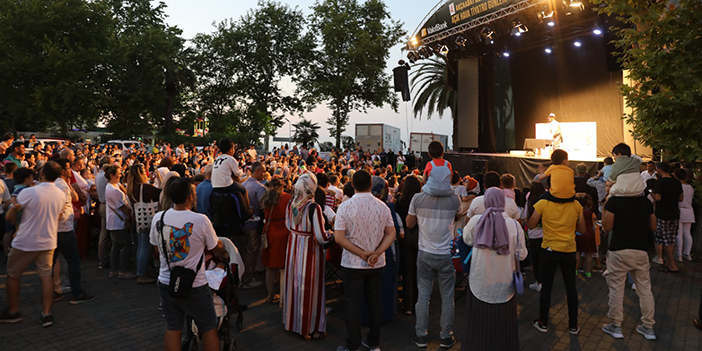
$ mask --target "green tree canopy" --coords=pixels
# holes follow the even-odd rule
[[[293,137],[293,141],[300,144],[304,147],[308,148],[313,146],[317,141],[319,137],[318,130],[320,127],[318,124],[304,118],[298,123],[292,125],[295,129]]]
[[[316,102],[326,102],[332,113],[328,120],[330,134],[336,139],[336,148],[341,147],[341,137],[347,126],[350,112],[355,110],[364,112],[371,107],[380,107],[389,103],[396,111],[398,104],[395,94],[391,90],[390,77],[385,71],[390,48],[396,44],[405,33],[400,22],[392,20],[383,0],[368,0],[361,4],[356,0],[318,0],[312,8],[314,13],[310,16],[310,28],[320,45],[314,56],[314,63],[310,65],[298,87],[307,97]]]
[[[645,145],[661,149],[669,157],[689,161],[702,160],[702,141],[699,137],[702,131],[702,39],[699,30],[702,26],[702,2],[698,0],[659,1],[593,0],[595,4],[600,5],[599,12],[615,16],[626,25],[615,29],[619,38],[616,42],[620,61],[633,81],[633,86],[622,86],[622,92],[633,112],[624,116],[633,128],[634,137]]]

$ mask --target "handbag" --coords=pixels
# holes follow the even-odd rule
[[[136,220],[136,226],[137,232],[142,233],[150,231],[153,216],[157,211],[158,206],[158,202],[151,201],[149,202],[144,202],[143,197],[143,190],[144,184],[141,184],[139,195],[139,201],[134,203],[133,207],[135,220]]]
[[[170,274],[170,278],[168,291],[171,296],[179,298],[187,297],[192,289],[193,284],[198,272],[203,264],[204,256],[204,252],[201,257],[196,271],[181,266],[177,266],[173,268],[170,267],[169,257],[165,240],[163,235],[164,219],[165,214],[168,210],[167,208],[162,214],[160,219],[157,223],[157,227],[161,240],[162,249],[164,257],[165,257]]]
[[[513,280],[515,288],[516,293],[520,295],[524,293],[524,289],[523,276],[521,272],[520,265],[518,257],[519,253],[517,250],[519,249],[519,238],[521,235],[519,230],[519,226],[515,219],[515,224],[517,228],[517,244],[515,250],[515,258],[514,256],[515,264],[515,270],[513,273]]]
[[[267,231],[270,225],[270,216],[272,215],[273,209],[274,208],[271,208],[268,219],[265,219],[265,223],[264,228],[260,237],[261,244],[261,248],[263,249],[267,249],[269,244],[268,241],[267,235]]]

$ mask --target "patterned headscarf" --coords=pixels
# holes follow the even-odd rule
[[[310,202],[314,201],[314,197],[317,186],[317,179],[315,175],[309,172],[308,172],[301,175],[294,186],[294,196],[291,205],[292,207],[293,221],[295,225],[300,225],[302,218],[302,213],[306,205]]]
[[[372,184],[371,191],[372,195],[384,202],[387,201],[388,189],[387,181],[381,177],[377,176],[372,176]]]
[[[493,187],[485,191],[484,200],[485,211],[482,215],[477,223],[475,237],[475,247],[494,250],[500,255],[509,255],[509,246],[508,233],[503,215],[505,204],[505,196],[499,188]]]

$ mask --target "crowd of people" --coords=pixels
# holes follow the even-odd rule
[[[53,325],[52,304],[70,290],[72,305],[96,299],[81,287],[81,260],[90,254],[93,242],[100,266],[111,279],[135,279],[137,284],[157,284],[166,325],[164,349],[179,349],[185,314],[197,324],[205,350],[218,349],[217,324],[209,271],[231,260],[234,251],[240,268],[240,288],[265,290],[266,302],[279,305],[284,329],[311,341],[326,336],[325,272],[327,261],[341,270],[346,306],[346,344],[337,350],[380,349],[382,324],[399,311],[417,318],[411,340],[420,348],[427,347],[430,301],[434,284],[439,287],[441,302],[439,346],[449,348],[457,342],[453,332],[455,291],[466,291],[468,315],[462,334],[462,350],[519,350],[516,296],[523,288],[523,271],[533,270],[535,280],[527,286],[539,292],[539,314],[532,324],[539,332],[547,332],[556,267],[560,267],[566,290],[569,334],[579,334],[576,276],[601,272],[608,284],[611,323],[601,329],[614,338],[623,338],[623,292],[628,278],[640,299],[642,318],[635,331],[654,341],[654,303],[650,281],[650,261],[659,265],[662,272],[679,272],[678,262],[691,261],[692,171],[663,163],[645,163],[624,144],[616,145],[602,169],[591,177],[584,163],[571,168],[565,150],[554,150],[550,164],[539,165],[539,173],[527,188],[517,188],[515,176],[492,171],[471,176],[459,174],[443,157],[444,147],[437,141],[428,145],[429,162],[423,164],[411,152],[406,155],[390,151],[334,150],[323,158],[313,149],[283,146],[260,156],[254,147],[242,147],[227,139],[202,147],[162,144],[138,147],[65,143],[51,145],[7,133],[0,143],[3,171],[0,192],[4,250],[8,276],[8,307],[1,313],[0,322],[15,323],[23,319],[19,309],[20,277],[30,264],[35,262],[43,293],[42,326]],[[457,272],[452,247],[458,239],[470,249],[470,271]],[[67,262],[68,285],[63,284],[58,254]],[[365,338],[361,332],[361,321],[371,327]],[[655,248],[656,256],[649,261],[648,250]],[[150,268],[158,268],[158,278],[149,274]]]

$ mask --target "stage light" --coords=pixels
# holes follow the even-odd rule
[[[418,52],[411,51],[407,54],[407,57],[410,62],[410,63],[414,63],[421,58],[419,56],[417,53]]]
[[[549,20],[549,22],[553,22],[554,11],[549,8],[549,6],[544,4],[541,8],[539,12],[537,13],[537,17],[540,24],[544,23],[545,20]]]
[[[509,52],[503,52],[502,56],[505,57],[510,57],[510,56]]]
[[[550,28],[551,27],[555,26],[555,22],[552,20],[551,20],[547,22],[547,24]]]
[[[494,38],[495,32],[487,26],[481,30],[480,35],[483,39],[483,41],[487,42],[491,42],[491,45]]]
[[[575,41],[574,44],[574,46],[578,47],[582,47],[580,46],[582,45],[580,41]]]
[[[465,47],[467,42],[467,39],[461,36],[461,35],[457,35],[459,36],[456,36],[454,41],[457,46],[461,47]]]
[[[449,49],[446,45],[442,45],[440,49],[439,50],[440,53],[444,55],[447,55],[449,51]]]
[[[602,33],[602,31],[598,28],[597,28],[593,30],[593,34],[596,35],[601,35]]]
[[[410,44],[414,47],[416,47],[418,45],[418,41],[416,37],[412,37],[410,41]]]
[[[521,19],[517,17],[517,18],[513,19],[512,24],[513,26],[510,34],[513,36],[521,36],[522,33],[524,33],[528,32],[528,28],[526,26],[521,20]]]
[[[423,58],[427,58],[431,57],[433,53],[431,49],[425,45],[418,50],[418,54]]]
[[[552,49],[550,47],[546,47],[544,51],[548,54],[551,54],[552,53]]]
[[[578,0],[563,0],[562,6],[563,10],[563,11],[567,16],[571,15],[573,10],[578,9],[582,11],[584,10],[584,6],[582,2]]]

